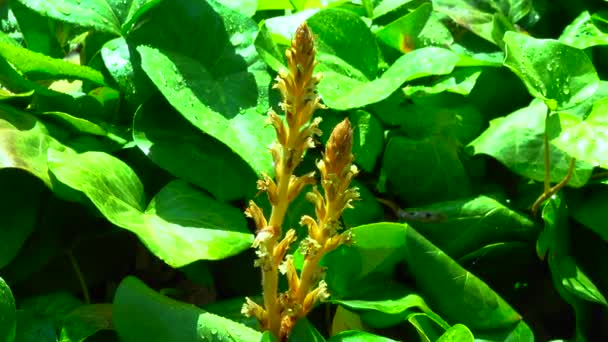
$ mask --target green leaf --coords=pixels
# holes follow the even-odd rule
[[[459,156],[459,150],[458,143],[453,138],[440,135],[432,135],[421,139],[396,136],[389,140],[384,152],[382,168],[386,174],[389,186],[394,190],[403,201],[411,203],[428,203],[440,200],[448,200],[468,196],[471,190],[468,177]]]
[[[266,118],[257,109],[259,98],[259,87],[265,87],[271,80],[265,72],[250,72],[243,70],[229,74],[215,76],[198,62],[187,57],[168,52],[164,52],[150,47],[140,46],[138,50],[142,58],[142,66],[148,75],[172,105],[189,121],[199,129],[224,143],[244,160],[258,173],[271,171],[271,155],[262,149],[273,141],[273,130],[265,125]]]
[[[437,341],[438,342],[472,342],[476,340],[470,330],[464,325],[460,324],[456,324],[446,331]]]
[[[358,300],[354,299],[342,300],[333,300],[332,302],[343,305],[347,308],[361,313],[362,320],[371,326],[377,328],[385,328],[393,326],[407,320],[414,313],[424,313],[434,323],[439,327],[445,329],[449,329],[449,324],[445,321],[429,307],[422,297],[417,294],[411,292],[411,290],[404,289],[393,292],[384,290],[384,293],[376,294],[377,299],[371,300]]]
[[[572,198],[568,195],[568,200],[570,212],[573,218],[600,236],[604,241],[608,242],[608,228],[605,224],[608,219],[608,191],[603,187],[598,188],[593,188],[593,191]]]
[[[260,56],[269,67],[276,72],[279,72],[282,68],[286,68],[287,63],[284,49],[279,48],[279,47],[274,40],[264,21],[261,27],[255,41],[256,50]]]
[[[560,114],[560,123],[564,123],[567,120],[572,122],[566,124],[562,124],[561,133],[550,142],[571,156],[595,166],[599,166],[603,168],[608,168],[608,97],[594,103],[592,111],[584,121],[577,117],[571,115],[564,117],[568,113]]]
[[[4,280],[0,277],[0,340],[3,341],[10,342],[14,341],[16,328],[16,308],[14,299],[11,291],[9,287]]]
[[[389,46],[404,53],[409,52],[411,44],[415,47],[419,46],[418,41],[418,36],[423,30],[432,13],[432,5],[429,3],[424,3],[413,11],[392,22],[376,32],[377,38],[384,43]]]
[[[112,304],[91,304],[81,306],[73,310],[63,317],[61,321],[61,330],[59,338],[59,342],[80,342],[84,341],[89,337],[101,330],[108,330],[112,329]]]
[[[476,82],[482,71],[479,67],[469,67],[467,68],[461,68],[456,70],[450,74],[441,78],[433,83],[434,84],[428,86],[424,85],[413,85],[404,87],[404,92],[407,97],[423,96],[427,96],[444,92],[449,92],[464,95],[468,95],[472,90],[476,83]]]
[[[464,0],[433,0],[433,4],[436,11],[446,14],[456,23],[463,25],[477,35],[493,43],[500,45],[502,35],[496,35],[496,31],[502,31],[505,25],[508,29],[512,29],[512,24],[518,21],[527,15],[532,8],[532,1],[528,0],[488,1],[478,2],[472,2]]]
[[[561,108],[568,108],[580,103],[592,95],[597,90],[599,83],[599,78],[591,61],[585,52],[554,40],[542,39],[536,39],[526,35],[513,32],[506,32],[504,39],[506,46],[506,55],[504,64],[522,79],[528,90],[533,96],[542,99],[552,111]]]
[[[53,22],[21,4],[18,0],[11,2],[11,9],[16,18],[22,33],[28,49],[32,51],[41,53],[56,58],[62,58],[64,55],[54,29],[55,26]]]
[[[258,0],[216,0],[220,3],[225,6],[246,16],[250,17],[254,15],[258,6]]]
[[[115,0],[91,0],[87,1],[86,6],[81,4],[82,0],[18,0],[24,5],[32,9],[41,15],[85,27],[89,27],[99,31],[120,35],[124,24],[126,23],[125,27],[130,28],[133,22],[141,15],[143,11],[161,1],[157,0],[129,0],[125,1]]]
[[[379,223],[351,228],[354,241],[352,247],[340,248],[326,257],[327,281],[332,293],[334,279],[349,278],[347,286],[357,286],[359,280],[365,275],[392,267],[401,261],[405,262],[409,274],[414,280],[419,291],[432,308],[449,322],[466,324],[473,332],[506,329],[511,329],[521,320],[521,316],[485,283],[462,267],[412,228],[406,225],[391,223]]]
[[[559,39],[560,42],[567,44],[580,49],[584,49],[599,45],[608,45],[608,30],[606,30],[606,25],[608,22],[608,16],[602,12],[591,15],[588,11],[583,11],[572,23],[565,28]]]
[[[368,172],[373,172],[377,159],[382,151],[384,140],[382,125],[374,116],[367,112],[362,110],[358,110],[350,113],[349,118],[354,129],[353,138],[353,153],[355,156],[355,163]]]
[[[298,320],[295,326],[289,335],[288,341],[296,342],[297,341],[325,342],[325,339],[320,333],[306,318],[301,318],[303,319]]]
[[[12,107],[0,105],[0,130],[2,133],[2,144],[0,144],[0,168],[18,168],[26,171],[41,179],[49,188],[53,187],[48,171],[47,160],[47,152],[49,148],[58,149],[65,149],[67,148],[50,136],[48,131],[42,123],[32,116],[27,113],[16,110]]]
[[[243,341],[260,341],[262,334],[252,329],[222,317],[206,312],[191,305],[175,301],[159,294],[149,288],[137,278],[127,277],[121,283],[116,292],[113,305],[113,324],[122,341],[127,342],[145,341],[154,342],[180,341],[184,342],[213,341],[217,340],[238,342]]]
[[[543,136],[545,128],[545,119],[547,108],[541,101],[535,100],[529,106],[516,111],[507,116],[489,121],[491,126],[469,145],[473,148],[475,154],[483,153],[491,156],[498,160],[514,172],[520,175],[538,181],[544,181],[544,157]],[[551,181],[555,183],[560,181],[566,176],[571,157],[550,143]],[[574,170],[572,177],[568,185],[574,187],[580,187],[586,184],[590,177],[593,166],[583,161],[577,161]]]
[[[331,337],[327,342],[359,342],[357,341],[366,342],[394,342],[395,340],[366,332],[362,331],[345,331]]]
[[[342,217],[346,227],[352,227],[369,223],[377,222],[383,218],[384,211],[382,207],[375,197],[373,192],[369,190],[366,186],[355,180],[354,180],[351,187],[357,187],[360,194],[360,199],[352,204],[354,208],[350,209],[346,209],[343,213]]]
[[[0,269],[6,266],[17,254],[27,238],[33,231],[37,223],[37,219],[41,208],[41,202],[39,199],[43,193],[44,188],[41,182],[34,181],[31,175],[23,171],[12,169],[3,169],[0,173],[0,189],[3,189],[4,196],[0,197],[0,215],[3,219],[3,223],[0,229]]]
[[[33,51],[4,42],[0,42],[0,55],[28,77],[32,79],[47,79],[76,78],[90,81],[101,85],[105,85],[105,81],[101,72],[87,66],[78,65],[59,59],[55,59]]]
[[[128,101],[140,104],[155,91],[154,86],[150,81],[141,68],[139,57],[133,46],[129,45],[125,39],[121,37],[107,41],[103,46],[100,52],[105,66],[125,96]]]
[[[88,152],[81,154],[69,154],[52,151],[50,164],[51,170],[58,180],[85,194],[109,221],[136,234],[151,252],[173,267],[180,267],[200,259],[221,259],[240,252],[249,247],[253,240],[253,236],[247,229],[245,218],[239,210],[216,201],[182,181],[174,181],[161,190],[152,200],[144,213],[144,198],[143,187],[136,174],[124,163],[108,154],[97,152]]]
[[[484,196],[480,196],[475,198],[436,203],[424,207],[403,209],[401,213],[401,219],[405,220],[418,231],[444,252],[456,259],[487,245],[503,242],[516,241],[531,242],[535,240],[539,232],[538,227],[527,217],[512,210],[491,198]]]
[[[192,183],[208,191],[216,198],[221,201],[229,201],[246,197],[246,195],[252,195],[255,190],[256,176],[243,160],[227,147],[211,137],[202,133],[186,120],[161,98],[157,99],[152,98],[145,103],[136,111],[133,126],[133,135],[135,143],[151,160],[174,175]],[[259,145],[259,153],[267,153]]]
[[[458,56],[449,50],[433,47],[416,50],[401,57],[390,66],[382,75],[378,78],[378,49],[374,38],[369,29],[357,15],[343,10],[333,9],[327,9],[316,14],[308,19],[308,23],[311,29],[318,37],[319,53],[317,70],[324,75],[317,89],[325,104],[334,109],[341,110],[361,107],[384,100],[393,92],[399,88],[404,82],[431,75],[449,74],[458,61]],[[357,51],[356,55],[351,51]]]

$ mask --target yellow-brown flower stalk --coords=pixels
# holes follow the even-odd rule
[[[324,194],[315,189],[306,197],[315,204],[316,219],[308,216],[302,217],[301,224],[308,226],[308,236],[303,241],[301,248],[306,256],[301,276],[297,274],[291,256],[286,254],[292,244],[297,238],[295,230],[289,229],[283,237],[282,227],[288,207],[306,185],[316,183],[313,172],[300,176],[292,174],[307,150],[314,145],[314,136],[322,134],[318,127],[321,118],[311,119],[315,110],[323,107],[315,90],[321,76],[313,74],[316,53],[312,34],[305,22],[298,28],[287,53],[288,71],[279,72],[275,86],[281,93],[283,101],[279,104],[285,113],[285,122],[273,111],[269,111],[269,121],[276,131],[277,142],[270,148],[274,163],[275,180],[266,175],[258,183],[258,189],[267,193],[272,209],[268,221],[260,208],[252,201],[245,212],[255,223],[257,229],[254,244],[258,258],[255,264],[261,267],[264,302],[262,306],[248,299],[243,308],[243,313],[249,316],[255,316],[260,322],[263,329],[269,331],[280,340],[285,340],[298,319],[305,316],[319,300],[327,297],[326,285],[322,282],[319,262],[323,255],[349,239],[347,235],[338,235],[340,214],[359,195],[355,189],[349,189],[350,183],[357,171],[352,164],[352,129],[347,119],[336,127],[327,144],[323,159],[318,162]],[[279,294],[278,283],[279,271],[287,276],[288,290]]]

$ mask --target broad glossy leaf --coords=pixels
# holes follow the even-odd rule
[[[180,267],[200,259],[221,259],[239,252],[249,247],[253,239],[252,234],[248,232],[244,216],[239,210],[216,201],[182,181],[174,181],[161,190],[152,200],[144,212],[144,198],[143,187],[136,174],[123,162],[107,154],[98,152],[88,152],[81,154],[70,154],[54,152],[51,155],[51,170],[58,180],[85,194],[109,221],[136,234],[153,253],[173,267]]]
[[[15,338],[16,324],[16,308],[14,299],[11,291],[9,287],[4,280],[0,277],[0,341],[12,342]]]
[[[5,267],[17,254],[25,241],[35,228],[42,203],[40,199],[44,189],[43,183],[34,180],[31,175],[20,170],[10,169],[2,169],[0,172],[0,189],[3,189],[3,195],[0,199],[0,215],[3,219],[3,223],[0,227],[0,269]]]
[[[127,23],[130,25],[124,25],[128,28],[132,25],[134,20],[138,18],[144,10],[161,1],[158,0],[129,0],[125,1],[115,0],[87,0],[86,5],[82,5],[82,0],[18,0],[24,5],[34,10],[43,16],[46,16],[81,26],[94,28],[99,31],[111,33],[119,35],[122,32],[123,24]]]
[[[401,213],[401,218],[441,249],[453,258],[457,258],[490,244],[511,241],[531,242],[535,240],[539,231],[534,222],[527,217],[512,210],[491,198],[484,196],[480,196],[476,198],[435,203],[428,206],[416,208],[405,208]]]
[[[103,46],[100,52],[105,66],[118,85],[120,89],[125,95],[126,99],[139,105],[149,96],[155,91],[154,86],[150,81],[141,68],[139,57],[134,47],[128,44],[125,38],[120,37],[108,41]]]
[[[38,13],[24,6],[18,1],[13,1],[10,5],[13,13],[19,24],[25,42],[28,49],[32,51],[41,53],[56,58],[63,58],[64,54],[58,41],[56,32],[54,31],[55,25],[49,18],[43,17]]]
[[[363,331],[356,331],[352,330],[350,331],[345,331],[331,337],[327,342],[359,342],[357,341],[366,342],[395,342],[395,340]]]
[[[585,52],[554,40],[542,39],[536,39],[523,34],[512,32],[507,32],[504,38],[506,53],[504,64],[520,77],[532,95],[543,100],[551,110],[571,107],[583,101],[592,95],[597,90],[599,83],[599,78],[591,61]]]
[[[281,49],[276,43],[273,38],[265,23],[261,25],[260,30],[255,40],[255,44],[256,50],[260,56],[269,67],[276,72],[279,72],[282,68],[286,68],[286,64],[285,49]]]
[[[45,126],[39,121],[29,114],[17,110],[12,107],[0,105],[0,142],[0,168],[18,168],[26,171],[41,179],[48,187],[52,188],[52,183],[48,173],[47,160],[47,152],[49,148],[60,149],[67,149],[64,146],[51,137]]]
[[[229,201],[245,197],[253,194],[255,190],[256,176],[243,160],[223,144],[203,133],[186,120],[162,99],[151,99],[142,105],[135,114],[133,126],[133,134],[135,143],[152,161],[181,179],[188,181],[208,191],[217,199],[223,201]],[[268,153],[259,146],[259,153]]]
[[[34,79],[48,79],[75,78],[88,80],[97,84],[105,85],[104,76],[98,71],[90,67],[78,65],[59,59],[52,58],[36,52],[4,42],[0,42],[0,55],[28,77]]]
[[[437,341],[438,342],[473,342],[475,339],[473,335],[469,329],[464,325],[460,324],[456,324],[446,331]]]
[[[318,37],[319,52],[318,57],[319,63],[318,70],[323,73],[323,78],[318,87],[319,93],[322,97],[325,104],[334,109],[341,110],[361,107],[384,100],[393,92],[399,88],[404,82],[431,75],[449,74],[458,61],[458,56],[449,50],[433,47],[416,50],[401,57],[390,66],[382,75],[378,78],[378,49],[374,38],[366,24],[355,14],[343,10],[329,9],[320,12],[311,17],[307,21],[312,30]],[[353,50],[359,52],[353,55]]]
[[[259,104],[258,90],[271,82],[269,76],[262,71],[251,73],[244,69],[233,73],[222,75],[215,75],[198,62],[185,56],[144,46],[139,46],[138,50],[141,55],[143,68],[170,103],[196,127],[224,143],[249,164],[252,169],[259,173],[271,171],[271,156],[263,149],[273,141],[273,130],[264,124],[266,119],[256,108]]]
[[[377,300],[359,300],[355,299],[341,300],[333,300],[332,302],[345,306],[346,308],[360,312],[362,320],[371,326],[377,328],[385,328],[393,326],[406,320],[414,313],[423,313],[427,316],[439,327],[445,329],[449,329],[449,324],[430,308],[422,297],[408,289],[397,289],[393,291],[386,290],[382,293],[376,293]]]
[[[507,116],[489,121],[491,126],[469,145],[473,147],[475,154],[484,153],[497,159],[512,171],[520,175],[541,182],[544,178],[544,157],[543,136],[545,128],[545,119],[547,108],[541,101],[535,100],[529,106],[516,111]],[[566,176],[571,158],[565,153],[551,144],[550,149],[551,181],[555,183],[560,181]],[[580,187],[586,184],[591,174],[593,165],[577,160],[572,177],[568,184],[569,186]]]
[[[404,87],[403,90],[407,97],[426,96],[436,94],[443,92],[449,92],[464,95],[468,95],[474,87],[478,78],[481,74],[481,68],[475,67],[471,67],[467,68],[461,68],[456,70],[450,74],[441,78],[430,85],[413,85]]]
[[[184,342],[213,341],[217,340],[238,342],[243,341],[258,341],[263,337],[261,333],[245,326],[216,315],[201,310],[192,305],[181,303],[158,294],[135,277],[127,277],[121,283],[117,289],[113,304],[113,325],[122,341],[127,342],[147,341],[152,342],[180,341]]]
[[[608,30],[606,30],[606,26],[608,23],[608,16],[602,12],[591,15],[588,11],[583,11],[572,23],[565,28],[559,39],[560,42],[567,44],[580,49],[584,49],[599,45],[608,45]]]
[[[81,301],[76,298],[68,292],[54,292],[49,294],[27,298],[20,303],[20,308],[18,315],[17,336],[16,341],[31,342],[39,340],[44,342],[51,341],[57,341],[57,333],[61,328],[61,321],[64,316],[76,308],[82,305]]]
[[[424,28],[432,13],[432,5],[428,3],[423,4],[413,11],[385,26],[375,33],[378,39],[387,45],[404,53],[408,52],[412,49],[410,45],[417,47],[418,45],[418,37]]]
[[[557,137],[550,142],[571,156],[595,166],[599,166],[603,168],[608,168],[608,97],[594,103],[592,111],[586,119],[582,120],[575,116],[570,115],[566,117],[567,113],[560,114],[560,122],[569,121],[573,121],[564,126]]]
[[[409,274],[414,280],[419,291],[432,308],[449,322],[465,324],[474,331],[485,331],[511,328],[521,320],[521,316],[514,310],[497,294],[482,281],[459,265],[409,226],[392,223],[379,223],[352,228],[354,243],[351,247],[341,248],[328,255],[326,263],[328,269],[327,280],[331,291],[334,279],[346,276],[349,280],[349,286],[356,286],[357,280],[372,272],[377,272],[381,268],[390,268],[400,261],[404,261]],[[344,266],[353,260],[355,265]]]

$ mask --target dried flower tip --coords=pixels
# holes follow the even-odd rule
[[[350,165],[353,160],[352,150],[353,142],[353,130],[347,117],[334,128],[329,139],[328,140],[325,151],[324,159],[328,174],[334,174],[341,175],[343,170],[346,168],[350,169]]]
[[[265,228],[268,224],[266,218],[264,217],[263,210],[259,207],[257,205],[254,201],[250,201],[248,207],[245,211],[245,215],[253,219],[256,227],[257,231],[259,231]]]

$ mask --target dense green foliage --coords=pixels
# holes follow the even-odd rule
[[[161,341],[273,341],[254,320],[240,314],[245,295],[256,299],[261,293],[259,269],[254,267],[253,226],[242,213],[251,198],[268,211],[268,199],[256,195],[256,179],[274,169],[268,147],[276,137],[265,116],[280,100],[271,80],[285,64],[284,52],[297,26],[305,20],[316,36],[318,71],[324,75],[317,90],[327,108],[316,113],[323,118],[321,146],[335,124],[348,116],[355,130],[354,152],[361,200],[344,213],[343,224],[353,232],[354,244],[340,247],[323,258],[330,298],[297,324],[289,340],[298,341],[608,341],[608,71],[608,2],[601,0],[363,0],[357,1],[261,0],[0,0],[0,342]],[[292,203],[285,225],[303,232],[298,220],[313,209],[303,194]],[[565,179],[568,183],[542,204],[536,217],[530,210],[537,197]],[[309,150],[301,169],[312,170],[322,148]],[[395,213],[377,199],[395,202],[404,210]],[[296,251],[295,264],[301,268],[302,256]]]

